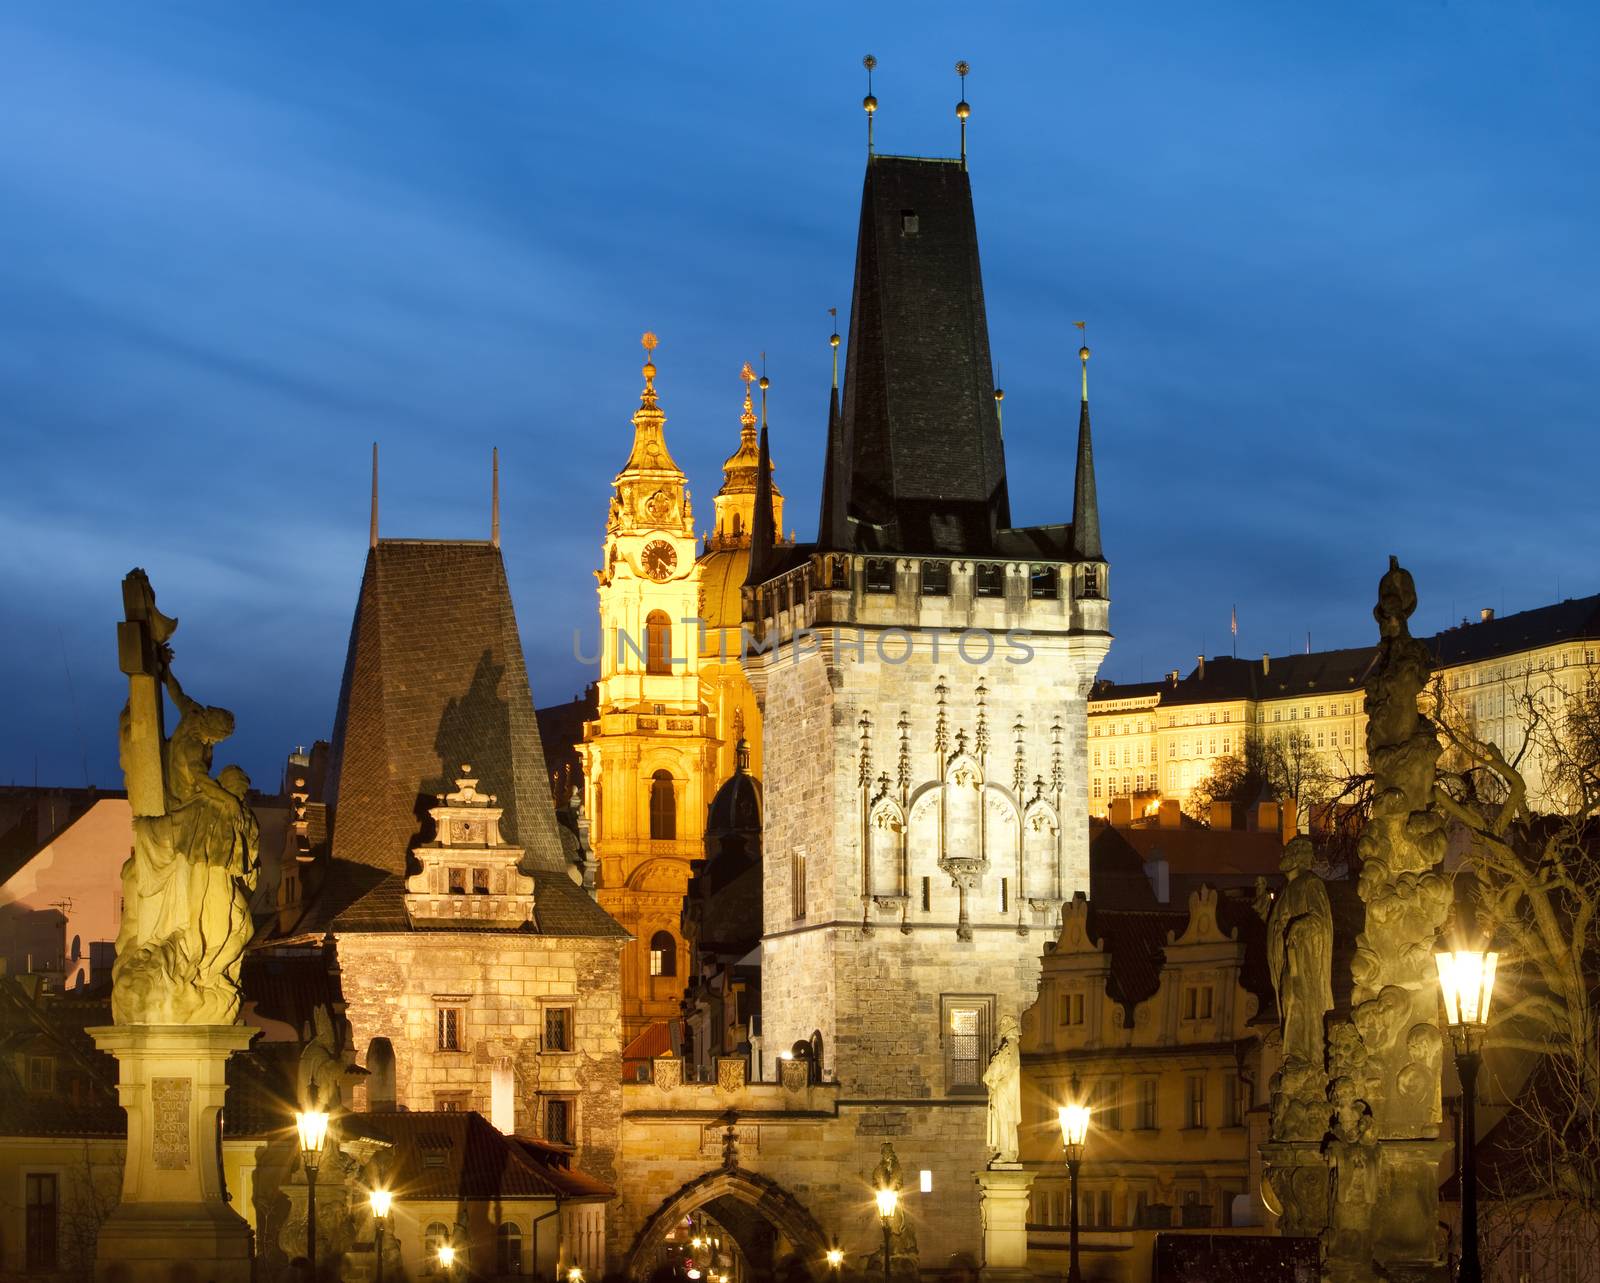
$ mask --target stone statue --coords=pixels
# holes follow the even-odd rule
[[[343,1101],[343,1089],[349,1080],[365,1076],[367,1072],[354,1067],[355,1051],[351,1026],[347,1018],[325,1006],[318,1006],[314,1013],[314,1034],[303,1046],[297,1073],[298,1099],[301,1109],[335,1113]]]
[[[874,1190],[888,1188],[901,1191],[903,1187],[902,1170],[892,1142],[884,1141],[880,1148],[880,1160],[870,1176],[870,1185]]]
[[[890,1260],[892,1275],[916,1279],[919,1270],[917,1239],[906,1214],[905,1200],[900,1198],[891,1222]],[[902,1168],[891,1141],[884,1141],[880,1148],[880,1160],[868,1179],[872,1189],[892,1188],[898,1192],[903,1190]],[[883,1269],[883,1253],[881,1248],[867,1259],[867,1272],[875,1277],[881,1276]]]
[[[1326,888],[1311,869],[1315,857],[1310,839],[1299,835],[1288,844],[1280,865],[1288,881],[1272,902],[1267,919],[1267,947],[1270,976],[1277,999],[1285,1062],[1296,1060],[1321,1068],[1324,1060],[1324,1018],[1332,1008],[1332,915]]]
[[[122,868],[123,911],[113,968],[112,1010],[116,1024],[234,1024],[239,1010],[238,976],[242,952],[253,930],[248,904],[259,872],[259,833],[247,801],[249,777],[234,765],[211,777],[213,747],[234,731],[232,713],[190,699],[172,673],[170,639],[178,621],[158,614],[145,572],[136,569],[123,581],[127,618],[119,629],[120,660],[130,682],[130,698],[120,718],[120,754],[134,812],[134,850]],[[160,693],[164,688],[181,715],[171,738],[164,738]]]
[[[1015,1017],[1006,1014],[999,1021],[1000,1043],[991,1057],[983,1076],[984,1085],[988,1088],[987,1145],[992,1156],[991,1165],[1017,1163],[1019,1153],[1018,1136],[1021,1114],[1020,1034]]]

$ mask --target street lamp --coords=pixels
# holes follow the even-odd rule
[[[453,1273],[453,1268],[456,1256],[456,1252],[453,1246],[447,1242],[439,1246],[437,1250],[437,1259],[446,1276],[450,1277]]]
[[[383,1283],[383,1269],[384,1265],[383,1252],[384,1222],[390,1212],[392,1201],[392,1192],[381,1189],[372,1189],[369,1193],[369,1205],[373,1216],[374,1226],[375,1270],[375,1283]]]
[[[1058,1117],[1063,1136],[1070,1187],[1069,1283],[1081,1283],[1079,1256],[1079,1206],[1078,1175],[1084,1152],[1091,1111],[1089,1106],[1077,1103],[1059,1107]]]
[[[891,1283],[891,1246],[892,1222],[896,1212],[898,1201],[898,1191],[888,1186],[876,1190],[875,1199],[882,1224],[883,1242],[883,1271],[884,1283]]]
[[[317,1269],[316,1236],[316,1207],[315,1196],[317,1172],[327,1137],[329,1114],[319,1111],[296,1112],[295,1118],[302,1160],[307,1175],[308,1189],[307,1214],[307,1254],[311,1278],[315,1280]]]
[[[837,1280],[840,1274],[844,1255],[843,1249],[833,1246],[826,1251],[826,1262],[833,1276]]]
[[[567,1272],[566,1277],[567,1283],[584,1283],[584,1277],[581,1267],[574,1265]]]
[[[1477,1175],[1475,1165],[1476,1085],[1498,959],[1497,952],[1460,950],[1435,954],[1435,958],[1462,1091],[1462,1140],[1460,1166],[1462,1230],[1458,1283],[1481,1283],[1482,1275],[1478,1249],[1477,1203]]]

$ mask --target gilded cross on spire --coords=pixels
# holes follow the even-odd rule
[[[740,419],[742,432],[742,436],[753,436],[757,419],[754,411],[750,386],[756,378],[755,372],[747,360],[742,367],[739,376],[745,385],[743,408]]]

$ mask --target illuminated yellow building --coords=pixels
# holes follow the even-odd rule
[[[1200,657],[1187,678],[1173,670],[1160,682],[1097,685],[1089,704],[1090,813],[1117,818],[1151,812],[1165,799],[1189,806],[1194,790],[1225,757],[1241,753],[1246,733],[1253,731],[1296,765],[1302,778],[1334,782],[1366,771],[1364,681],[1377,650],[1365,647],[1250,660]],[[1600,633],[1599,594],[1498,618],[1492,610],[1426,640],[1458,720],[1514,756],[1527,746],[1536,708],[1549,716],[1596,678]],[[1550,803],[1547,746],[1536,733],[1525,762],[1532,796]],[[1313,817],[1314,794],[1299,800],[1302,824]]]
[[[747,568],[756,471],[755,423],[747,364],[740,445],[724,466],[724,483],[715,501],[716,524],[700,559],[687,480],[668,452],[655,384],[655,365],[647,358],[641,405],[633,416],[634,440],[628,460],[614,480],[598,587],[602,648],[594,720],[585,725],[582,749],[587,809],[598,870],[599,903],[635,937],[623,953],[623,1034],[630,1040],[653,1024],[677,1018],[688,967],[679,922],[692,861],[702,857],[705,812],[721,781],[734,772],[737,740],[760,746],[759,713],[739,665],[740,592]]]

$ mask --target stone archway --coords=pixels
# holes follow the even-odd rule
[[[690,1213],[726,1200],[743,1206],[795,1246],[806,1260],[821,1262],[829,1245],[820,1226],[804,1205],[774,1181],[736,1166],[707,1173],[686,1184],[663,1201],[638,1232],[628,1254],[625,1270],[628,1279],[644,1280],[669,1230]]]

